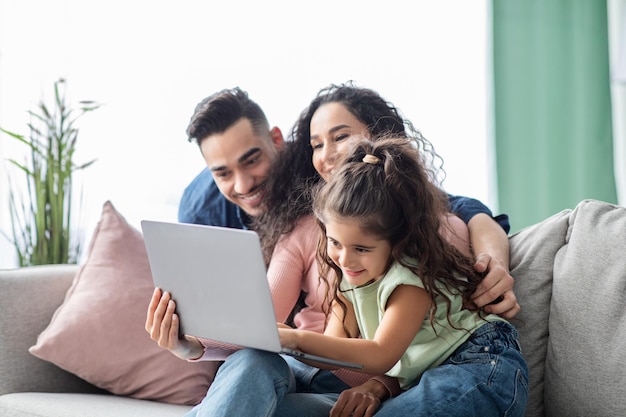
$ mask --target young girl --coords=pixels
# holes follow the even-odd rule
[[[362,364],[366,373],[384,373],[398,378],[403,389],[413,389],[411,415],[428,416],[523,416],[526,408],[528,370],[520,351],[516,329],[500,317],[462,308],[482,278],[473,269],[473,261],[444,239],[440,233],[441,221],[446,216],[446,197],[432,182],[422,164],[419,153],[406,140],[389,138],[374,142],[361,140],[325,185],[319,186],[314,194],[314,211],[322,230],[322,239],[319,246],[320,274],[335,291],[324,334],[280,327],[282,346]],[[391,398],[376,415],[399,415],[402,410],[395,408]]]

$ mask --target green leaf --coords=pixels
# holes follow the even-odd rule
[[[30,133],[28,137],[0,128],[1,132],[28,146],[31,156],[26,162],[21,163],[13,159],[8,160],[24,178],[27,184],[25,195],[14,182],[10,180],[9,205],[12,233],[11,240],[16,252],[20,266],[61,263],[75,263],[79,259],[80,237],[72,235],[72,192],[74,171],[87,168],[96,160],[76,164],[74,157],[79,132],[74,123],[88,111],[96,110],[100,105],[92,101],[81,101],[77,109],[67,105],[64,92],[65,80],[60,79],[54,83],[54,102],[51,108],[42,100],[34,110],[27,113],[33,118],[27,125]]]

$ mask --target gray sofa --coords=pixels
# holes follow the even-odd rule
[[[132,417],[181,417],[191,406],[167,404],[112,395],[57,367],[30,354],[27,349],[34,344],[38,335],[45,329],[57,307],[61,304],[78,268],[78,265],[47,265],[34,267],[0,271],[0,304],[4,313],[0,316],[0,417],[32,417],[37,416],[60,417]]]
[[[510,237],[511,249],[511,273],[516,279],[515,289],[523,310],[514,322],[520,331],[523,350],[530,367],[529,404],[526,416],[586,416],[603,417],[626,416],[626,239],[626,208],[586,199],[572,210],[565,210]],[[98,417],[111,416],[181,416],[192,407],[122,397],[111,395],[56,367],[29,354],[28,349],[47,325],[56,308],[61,304],[77,270],[77,266],[59,265],[0,271],[0,298],[2,309],[0,317],[0,416]]]

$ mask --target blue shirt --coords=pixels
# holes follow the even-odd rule
[[[246,213],[238,206],[227,200],[219,190],[213,179],[212,175],[208,168],[204,168],[184,190],[180,203],[178,213],[178,221],[182,223],[190,223],[243,229],[247,229],[250,220]],[[509,215],[503,214],[494,217],[490,209],[478,200],[466,197],[449,195],[449,208],[451,212],[457,215],[467,224],[474,215],[484,213],[493,218],[504,230],[508,234],[510,230]]]
[[[178,213],[178,221],[182,223],[187,223],[226,227],[241,229],[248,229],[249,216],[235,204],[227,200],[220,191],[215,183],[212,175],[208,168],[204,168],[192,181],[184,190],[179,206]]]

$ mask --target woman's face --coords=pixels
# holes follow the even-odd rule
[[[369,137],[366,125],[359,120],[341,103],[333,102],[322,105],[318,108],[313,115],[310,124],[310,143],[313,149],[312,163],[317,171],[324,180],[327,182],[331,174],[339,157],[348,150],[351,138],[359,136]]]

